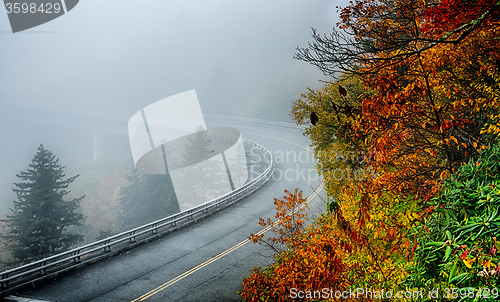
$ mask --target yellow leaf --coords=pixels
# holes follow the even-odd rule
[[[467,268],[471,269],[472,267],[470,263],[465,259],[463,259],[463,261]]]

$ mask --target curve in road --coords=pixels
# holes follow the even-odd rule
[[[233,122],[227,122],[223,124],[239,129],[244,137],[262,145],[272,152],[276,161],[276,172],[272,179],[255,193],[221,213],[163,238],[82,269],[69,273],[54,280],[19,293],[18,296],[48,301],[66,301],[70,302],[89,301],[97,302],[104,301],[242,301],[235,293],[241,289],[241,279],[249,275],[249,271],[252,267],[269,264],[271,251],[262,246],[249,244],[246,238],[251,234],[265,231],[257,223],[259,217],[274,217],[275,211],[273,198],[282,198],[284,189],[292,190],[298,188],[304,191],[304,196],[313,196],[308,203],[313,216],[318,215],[324,207],[322,199],[313,195],[321,186],[321,179],[307,179],[311,171],[315,171],[315,165],[310,154],[306,151],[309,141],[297,131],[271,127]]]

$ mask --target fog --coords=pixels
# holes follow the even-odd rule
[[[310,39],[312,26],[322,33],[329,33],[338,20],[336,5],[346,6],[347,1],[310,0],[306,1],[276,0],[271,1],[189,0],[176,1],[158,0],[127,1],[121,0],[84,0],[63,16],[40,26],[13,34],[6,13],[0,14],[0,218],[9,213],[15,196],[12,191],[16,173],[27,168],[40,143],[56,155],[67,169],[68,177],[78,172],[82,176],[75,182],[74,193],[92,195],[104,179],[115,179],[117,189],[123,180],[116,181],[117,175],[123,177],[134,168],[126,130],[126,123],[130,117],[147,105],[172,95],[195,88],[203,114],[229,115],[292,122],[289,113],[291,103],[309,88],[322,87],[320,80],[329,80],[314,67],[292,58],[297,46],[305,47]]]

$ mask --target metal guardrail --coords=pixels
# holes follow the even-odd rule
[[[304,126],[301,126],[290,123],[274,121],[257,119],[252,118],[236,117],[228,116],[214,115],[206,114],[205,117],[220,120],[224,120],[238,122],[257,123],[257,124],[273,126],[282,128],[286,128],[296,130],[302,131],[306,129],[308,127]]]
[[[263,158],[268,165],[266,170],[257,177],[246,184],[235,190],[205,203],[190,209],[121,233],[62,253],[46,258],[9,270],[0,273],[0,298],[28,284],[52,278],[63,273],[89,264],[132,248],[138,245],[158,238],[211,215],[222,209],[231,205],[252,193],[260,187],[272,177],[274,170],[274,163],[272,155],[266,148],[254,142],[244,139],[243,142],[261,150],[264,154]]]

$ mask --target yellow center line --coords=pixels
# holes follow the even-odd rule
[[[152,296],[172,285],[188,276],[201,269],[216,261],[221,258],[236,250],[250,242],[252,240],[246,239],[241,242],[212,258],[199,265],[184,273],[169,281],[147,293],[131,301],[132,302],[143,301]],[[324,183],[322,183],[315,192],[312,193],[310,197],[307,198],[307,202],[308,201],[313,198],[320,192],[324,185]],[[272,226],[268,226],[257,233],[256,235],[260,235],[270,230]],[[299,208],[305,207],[306,203],[303,203]]]

